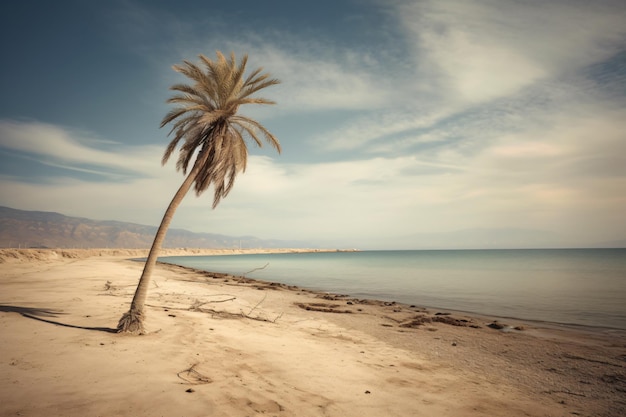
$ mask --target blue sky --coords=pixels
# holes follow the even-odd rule
[[[197,198],[191,193],[177,212],[172,227],[237,236],[302,240],[322,245],[367,248],[416,248],[458,231],[479,247],[483,229],[526,230],[518,244],[525,247],[528,235],[549,236],[568,246],[626,239],[626,5],[623,1],[395,0],[292,2],[137,1],[22,1],[0,5],[2,52],[0,114],[0,205],[29,210],[57,211],[67,215],[156,225],[182,179],[173,164],[159,165],[169,130],[157,128],[168,109],[169,86],[185,80],[170,67],[201,53],[214,58],[216,50],[250,55],[249,69],[261,66],[283,82],[261,94],[279,103],[275,106],[240,108],[241,113],[259,120],[280,139],[284,152],[279,157],[271,148],[253,149],[247,172],[240,176],[231,194],[213,211],[211,191]]]

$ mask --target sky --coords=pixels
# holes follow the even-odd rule
[[[171,68],[186,59],[197,62],[199,53],[214,58],[216,51],[249,55],[249,70],[261,67],[282,82],[258,94],[277,103],[273,106],[241,106],[240,113],[258,120],[280,140],[283,150],[279,156],[270,146],[250,148],[249,164],[229,195],[213,210],[211,189],[198,197],[190,193],[178,210],[170,227],[226,235],[302,241],[321,246],[390,249],[457,246],[521,246],[544,245],[583,246],[626,240],[626,3],[622,0],[343,0],[308,2],[178,0],[42,1],[24,0],[0,5],[0,41],[2,45],[0,112],[0,205],[26,210],[53,211],[72,216],[156,225],[183,178],[173,162],[160,166],[170,130],[158,126],[169,109],[170,86],[187,80]]]

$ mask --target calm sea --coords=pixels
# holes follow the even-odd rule
[[[626,249],[540,249],[536,250],[456,250],[382,251],[211,256],[161,257],[161,261],[214,272],[222,272],[362,298],[368,298],[499,316],[551,322],[626,329]]]

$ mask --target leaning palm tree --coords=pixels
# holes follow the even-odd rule
[[[213,209],[231,191],[238,173],[245,170],[248,150],[246,140],[250,139],[260,147],[263,143],[260,138],[264,139],[280,153],[281,149],[278,141],[268,130],[255,120],[236,114],[240,106],[246,104],[274,104],[273,101],[252,96],[259,90],[280,83],[258,68],[244,78],[247,61],[247,54],[237,63],[233,52],[228,60],[219,50],[215,61],[199,54],[200,64],[196,65],[185,60],[184,64],[172,66],[174,70],[191,79],[192,84],[177,84],[169,88],[177,93],[167,101],[178,105],[165,116],[161,123],[161,128],[172,122],[170,134],[175,133],[174,137],[167,147],[161,163],[166,163],[180,143],[179,156],[176,166],[186,177],[167,208],[153,242],[129,311],[123,315],[118,324],[118,331],[139,334],[144,333],[144,306],[152,272],[167,231],[176,209],[193,185],[198,196],[212,185],[214,189]]]

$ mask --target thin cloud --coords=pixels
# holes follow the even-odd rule
[[[76,131],[53,125],[34,121],[28,122],[5,120],[0,120],[0,147],[6,150],[15,152],[22,157],[47,165],[79,172],[110,176],[116,178],[121,176],[146,175],[154,174],[156,155],[161,152],[160,147],[152,146],[130,146],[98,139],[86,132]],[[110,150],[98,149],[104,145]]]
[[[622,48],[625,32],[623,15],[626,7],[617,3],[611,8],[593,3],[552,2],[482,1],[455,1],[449,2],[422,1],[403,3],[399,8],[398,16],[408,35],[414,38],[414,58],[419,64],[420,75],[435,81],[436,88],[452,99],[475,103],[513,94],[523,88],[545,79],[564,74],[610,57]]]
[[[280,79],[283,83],[274,89],[272,96],[281,103],[282,111],[287,113],[317,110],[329,111],[342,109],[351,110],[363,110],[384,107],[393,97],[392,92],[387,88],[388,82],[383,78],[378,77],[376,72],[372,72],[371,68],[378,66],[369,55],[356,55],[340,49],[329,48],[328,45],[311,45],[310,41],[301,44],[294,40],[290,42],[268,43],[239,42],[230,44],[233,50],[254,51],[251,68],[256,60],[262,60],[263,67],[272,69],[272,75]],[[363,69],[370,67],[370,72]]]

